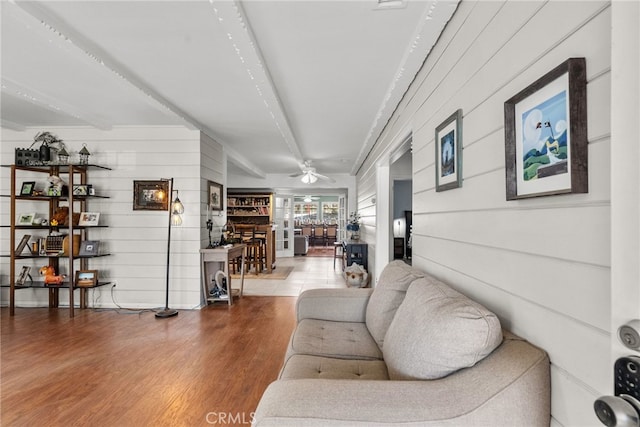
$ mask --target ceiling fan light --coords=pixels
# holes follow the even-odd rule
[[[308,171],[304,173],[301,178],[301,181],[306,184],[311,184],[316,182],[318,178],[309,171]]]

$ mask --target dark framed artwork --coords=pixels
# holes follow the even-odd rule
[[[98,270],[76,270],[75,275],[75,287],[90,287],[97,286],[98,282]]]
[[[462,184],[462,110],[459,109],[448,117],[445,121],[436,128],[435,133],[436,192],[438,192],[460,187]]]
[[[138,180],[133,182],[134,187],[133,189],[134,195],[133,206],[133,210],[168,210],[169,202],[168,204],[169,182],[164,180]]]
[[[223,186],[220,184],[214,182],[208,181],[208,193],[209,207],[211,211],[223,211]]]
[[[506,199],[511,200],[549,195],[588,192],[588,150],[587,127],[586,74],[586,63],[584,58],[570,58],[505,102],[504,107],[505,132],[506,190]]]
[[[28,182],[23,182],[21,188],[20,195],[23,196],[30,196],[32,195],[35,188],[35,181],[30,181]]]

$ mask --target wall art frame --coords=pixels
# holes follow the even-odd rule
[[[134,198],[133,203],[133,210],[168,210],[169,206],[169,181],[165,180],[133,180],[133,187]]]
[[[588,159],[586,65],[585,58],[569,58],[504,103],[505,137],[506,199],[510,200],[571,193],[588,193]]]
[[[435,130],[435,150],[436,192],[439,192],[461,187],[462,183],[462,110],[458,109],[440,124]]]
[[[211,211],[222,211],[224,207],[223,185],[210,181],[208,181],[208,195],[209,207]]]

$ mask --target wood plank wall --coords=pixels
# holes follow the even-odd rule
[[[94,185],[98,193],[109,195],[109,199],[91,201],[90,208],[101,213],[100,222],[109,225],[107,229],[92,230],[90,237],[101,241],[104,249],[112,253],[110,257],[97,259],[91,262],[91,267],[100,270],[101,276],[117,282],[112,297],[111,288],[105,287],[90,292],[91,305],[98,307],[113,307],[117,304],[127,307],[148,308],[164,306],[168,217],[166,212],[146,211],[133,211],[133,181],[174,177],[174,187],[185,207],[182,226],[172,228],[170,283],[170,306],[174,308],[194,308],[200,304],[200,271],[198,251],[207,232],[203,228],[206,184],[201,175],[205,169],[207,178],[220,182],[223,173],[221,160],[211,161],[221,156],[221,147],[196,131],[177,126],[165,127],[120,127],[105,131],[88,128],[47,128],[64,140],[70,152],[77,152],[86,142],[92,162],[112,167],[112,172],[91,171],[88,182]],[[2,129],[2,164],[14,163],[14,147],[28,147],[38,129],[18,132]],[[40,290],[22,290],[16,293],[18,306],[47,306],[47,292]],[[8,198],[1,198],[0,203],[0,222],[5,225],[10,223]],[[0,194],[10,193],[8,168],[1,168]],[[0,229],[0,243],[3,254],[8,251],[8,229]],[[9,273],[7,259],[1,259],[0,279],[6,282]],[[8,302],[8,290],[1,293],[3,305]],[[61,291],[61,304],[69,300]],[[200,150],[206,153],[201,160]],[[42,207],[33,209],[43,213]]]
[[[610,98],[611,4],[600,1],[568,2],[463,1],[420,71],[357,176],[358,206],[365,224],[363,235],[373,253],[376,230],[376,207],[369,201],[376,196],[376,166],[408,128],[413,134],[413,264],[428,271],[496,311],[505,326],[548,351],[552,362],[552,425],[600,425],[591,408],[596,397],[611,391],[610,364]],[[505,176],[503,102],[570,57],[586,57],[588,86],[589,194],[546,197],[507,202],[505,196]],[[459,107],[463,110],[463,188],[435,193],[434,129]]]

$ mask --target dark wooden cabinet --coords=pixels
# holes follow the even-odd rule
[[[366,243],[362,243],[358,241],[343,241],[343,254],[346,267],[356,263],[364,267],[364,269],[368,271],[368,246]]]

